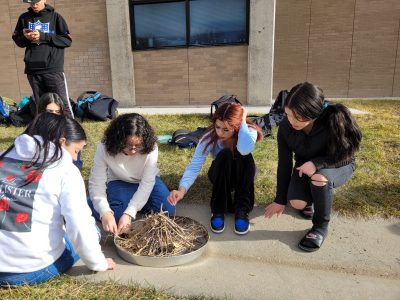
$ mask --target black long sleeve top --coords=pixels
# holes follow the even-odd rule
[[[30,7],[26,13],[25,11],[19,18],[12,37],[16,45],[22,48],[26,48],[24,60],[25,62],[25,73],[34,75],[37,74],[60,72],[64,72],[64,48],[71,46],[72,41],[68,27],[65,21],[61,15],[54,11],[54,8],[46,4],[45,8],[36,14]],[[41,39],[37,42],[32,42],[23,35],[23,29],[39,30]]]
[[[283,118],[285,119],[280,123],[277,136],[278,146],[277,188],[276,195],[274,202],[279,204],[286,205],[287,201],[287,194],[293,167],[293,153],[296,167],[300,166],[306,162],[312,161],[318,170],[324,168],[334,168],[344,166],[354,161],[354,158],[339,162],[334,162],[332,158],[328,155],[327,147],[328,137],[328,130],[323,119],[316,119],[311,130],[307,135],[303,130],[296,130],[292,128],[287,118]]]

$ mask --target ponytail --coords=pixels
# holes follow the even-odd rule
[[[325,109],[324,114],[326,117],[326,123],[329,132],[327,148],[329,156],[333,158],[335,162],[347,160],[353,157],[355,153],[359,148],[362,137],[362,134],[353,116],[347,107],[339,103],[337,104],[331,104]]]

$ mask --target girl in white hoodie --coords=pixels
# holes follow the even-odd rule
[[[86,200],[85,186],[81,174],[72,162],[86,143],[86,136],[82,127],[75,121],[70,118],[49,113],[44,113],[38,115],[28,127],[0,157],[0,286],[15,286],[25,284],[40,284],[69,269],[81,257],[89,269],[96,271],[103,271],[114,268],[115,264],[112,259],[104,257],[99,244],[97,230]]]

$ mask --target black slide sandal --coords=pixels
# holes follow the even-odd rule
[[[318,250],[321,246],[325,238],[324,236],[317,232],[313,230],[310,230],[301,240],[298,245],[299,248],[305,251],[309,252],[313,252]]]

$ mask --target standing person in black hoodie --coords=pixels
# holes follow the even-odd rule
[[[25,71],[33,92],[34,103],[30,102],[30,108],[35,116],[37,112],[38,103],[40,96],[47,92],[57,93],[62,99],[66,108],[65,113],[68,116],[73,117],[72,107],[70,105],[66,81],[64,73],[64,48],[68,47],[73,43],[66,23],[62,16],[57,13],[52,6],[46,4],[46,0],[23,0],[23,2],[30,4],[28,11],[20,15],[12,37],[17,46],[22,48],[26,48],[24,60],[25,62]]]

